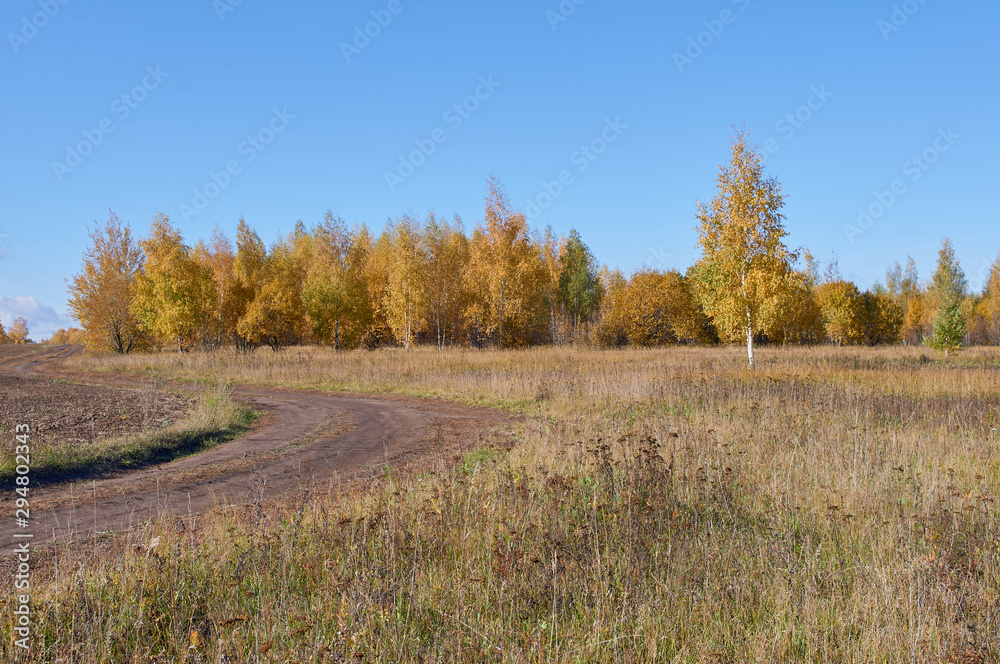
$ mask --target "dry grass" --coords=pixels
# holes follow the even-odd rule
[[[188,378],[216,374],[224,380],[430,395],[517,409],[526,415],[514,450],[486,448],[421,476],[388,475],[364,488],[335,486],[291,504],[206,516],[181,528],[171,520],[89,547],[52,550],[46,587],[35,596],[40,659],[75,661],[399,661],[1000,662],[1000,528],[995,500],[1000,486],[1000,351],[975,348],[945,363],[919,349],[764,349],[756,374],[746,370],[738,349],[676,349],[657,351],[532,350],[519,352],[430,351],[333,354],[327,350],[146,356],[78,360],[77,366]]]

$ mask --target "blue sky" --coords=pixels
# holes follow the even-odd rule
[[[494,171],[536,227],[550,225],[560,234],[576,226],[601,262],[630,271],[645,266],[684,269],[697,258],[694,202],[711,198],[718,164],[726,160],[731,126],[743,120],[768,154],[767,169],[785,185],[788,245],[808,247],[823,262],[837,255],[842,273],[865,286],[882,279],[889,263],[913,254],[924,278],[929,278],[942,237],[951,237],[973,286],[1000,249],[995,197],[1000,149],[997,26],[1000,8],[995,2],[845,0],[834,3],[746,0],[685,3],[519,0],[502,3],[433,3],[416,0],[275,3],[229,0],[179,0],[169,3],[66,0],[10,0],[0,10],[0,122],[0,318],[8,328],[14,315],[26,315],[36,340],[67,324],[65,280],[78,270],[89,224],[104,222],[110,208],[144,235],[155,212],[167,212],[192,244],[218,224],[231,236],[241,215],[269,242],[291,229],[298,218],[311,225],[328,210],[379,231],[387,218],[409,213],[460,214],[469,230],[481,217],[485,178]]]

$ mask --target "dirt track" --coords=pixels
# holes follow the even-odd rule
[[[344,480],[376,474],[387,463],[395,467],[439,452],[449,456],[474,444],[491,429],[508,419],[497,411],[465,407],[442,401],[402,397],[377,397],[239,386],[233,390],[234,397],[252,404],[264,413],[263,425],[251,434],[196,455],[103,480],[38,488],[31,497],[33,525],[37,540],[61,541],[129,527],[163,514],[182,516],[226,505],[244,504],[292,496],[332,480]],[[134,382],[130,377],[82,375],[58,371],[52,364],[79,351],[79,346],[64,346],[0,361],[0,374],[30,375],[52,379],[67,377],[103,385],[128,386]],[[0,514],[13,515],[12,490],[0,497]]]

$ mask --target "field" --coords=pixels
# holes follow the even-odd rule
[[[361,661],[1000,662],[1000,432],[1000,349],[971,349],[945,361],[922,348],[850,349],[760,349],[757,370],[751,373],[739,349],[688,348],[610,351],[552,348],[504,352],[415,350],[335,353],[327,349],[81,357],[65,362],[73,371],[126,372],[145,379],[201,380],[442,398],[516,413],[514,444],[489,444],[452,460],[432,459],[405,472],[389,467],[365,482],[338,482],[293,501],[152,523],[121,535],[49,548],[39,562],[35,610],[42,661],[180,662]]]

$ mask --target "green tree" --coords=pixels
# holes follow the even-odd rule
[[[962,301],[967,294],[968,286],[964,272],[956,255],[950,239],[945,238],[939,251],[937,266],[927,290],[930,319],[936,323],[940,310]]]
[[[597,312],[600,306],[601,292],[596,260],[576,229],[571,229],[566,241],[564,250],[560,256],[562,270],[559,279],[559,300],[570,313],[574,329]]]
[[[960,348],[966,333],[966,320],[958,302],[951,302],[940,308],[931,335],[925,340],[925,344],[929,347],[939,351],[943,351],[946,357],[952,352],[957,352]]]
[[[728,166],[722,166],[717,177],[717,194],[707,207],[699,202],[696,216],[700,222],[698,230],[704,268],[700,270],[697,291],[705,311],[711,316],[721,336],[730,340],[742,337],[746,341],[749,365],[754,366],[754,335],[768,326],[767,313],[777,309],[772,302],[782,297],[792,257],[782,240],[786,234],[781,211],[784,201],[781,185],[777,178],[764,176],[761,155],[750,145],[745,130],[739,127],[731,140],[731,160]]]

